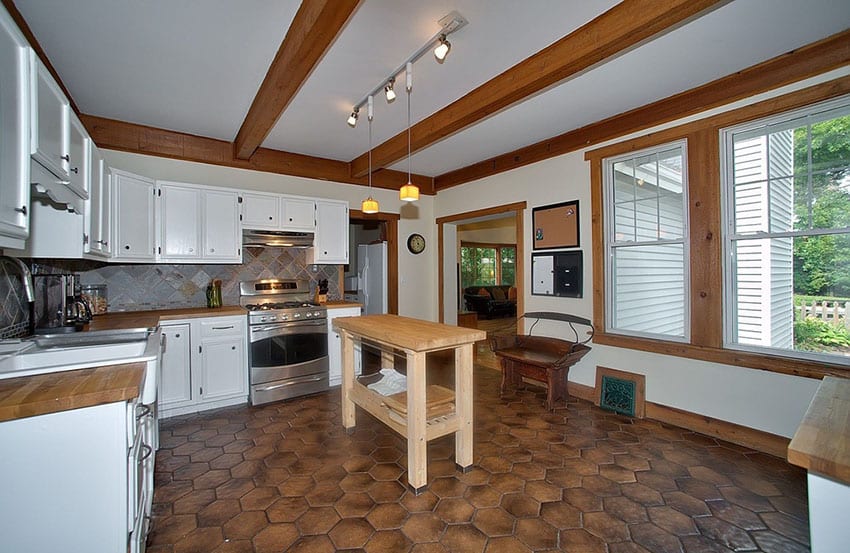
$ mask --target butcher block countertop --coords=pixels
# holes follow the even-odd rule
[[[221,316],[244,315],[248,312],[241,306],[225,306],[220,308],[190,308],[144,311],[114,312],[95,316],[89,324],[85,326],[84,331],[114,330],[136,328],[154,328],[162,321]]]
[[[788,448],[788,461],[792,464],[805,468],[810,471],[850,485],[850,379],[826,376],[822,381],[809,407]]]
[[[0,380],[0,422],[26,417],[120,401],[127,401],[139,396],[145,373],[145,363],[130,363],[58,372]],[[162,321],[221,316],[246,315],[246,310],[239,306],[227,306],[220,308],[193,308],[109,313],[95,316],[83,331],[105,331],[144,328],[156,328]]]
[[[361,303],[342,300],[334,300],[323,304],[327,309],[337,309],[341,308],[362,307]]]
[[[141,386],[145,373],[145,363],[118,364],[92,368],[0,380],[0,422],[108,403],[127,401],[139,396]]]
[[[384,314],[382,315],[369,315],[357,317],[341,317],[333,320],[334,328],[349,331],[353,334],[373,339],[400,349],[420,352],[450,348],[459,345],[486,339],[486,331],[452,326],[394,315]]]

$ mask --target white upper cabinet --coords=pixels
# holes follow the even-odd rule
[[[29,49],[27,43],[4,8],[0,5],[0,138],[0,205],[0,248],[22,248],[29,232],[30,190],[30,147],[29,130],[30,126],[29,67]]]
[[[160,245],[158,249],[158,254],[161,259],[174,260],[197,260],[201,254],[201,190],[174,184],[159,184],[159,205]]]
[[[63,92],[33,50],[31,56],[31,75],[30,88],[32,111],[31,156],[58,177],[68,179],[71,159],[69,151],[70,139],[69,133],[70,117],[70,105]]]
[[[88,198],[90,187],[90,161],[89,157],[91,140],[85,128],[74,113],[69,113],[69,141],[68,154],[69,158],[68,167],[68,187],[82,198]]]
[[[119,170],[113,170],[113,211],[115,227],[114,232],[115,238],[113,246],[114,258],[120,261],[152,262],[155,258],[154,237],[154,180]]]
[[[313,232],[316,226],[315,219],[315,215],[316,201],[312,199],[301,198],[281,197],[281,209],[280,226],[282,230]]]
[[[189,263],[211,262],[216,263],[241,263],[241,238],[239,222],[238,194],[234,191],[222,190],[191,184],[160,182],[158,186],[159,218],[159,237],[158,258],[163,261]]]
[[[348,203],[343,201],[325,200],[316,200],[316,227],[314,247],[312,251],[312,257],[308,254],[308,262],[314,264],[347,264],[349,260],[348,246],[349,242],[349,222]]]
[[[280,225],[280,196],[276,194],[250,193],[242,193],[242,228],[249,229],[278,230]]]
[[[111,188],[111,171],[97,148],[91,142],[90,146],[89,167],[91,179],[90,184],[90,197],[86,214],[89,232],[88,249],[89,254],[100,257],[110,257],[112,252],[111,233],[112,229]]]
[[[202,257],[211,262],[234,262],[238,263],[242,262],[241,249],[241,233],[239,223],[239,214],[238,193],[229,191],[215,191],[207,189],[203,194],[202,200],[203,214],[203,237],[204,248]]]

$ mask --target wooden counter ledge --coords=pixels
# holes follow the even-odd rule
[[[792,464],[841,482],[850,486],[850,379],[827,376],[823,379],[809,407],[788,448],[788,461]]]
[[[98,367],[0,380],[0,422],[50,413],[121,401],[128,401],[139,396],[145,373],[146,363],[130,363],[119,365],[110,365]]]

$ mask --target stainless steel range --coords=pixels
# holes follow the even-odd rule
[[[309,301],[309,283],[305,280],[263,279],[265,280],[241,281],[240,286],[240,304],[248,310],[249,330],[250,402],[256,405],[327,390],[329,386],[329,367],[327,347],[327,317],[326,308]]]

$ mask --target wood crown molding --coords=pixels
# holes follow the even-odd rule
[[[691,115],[832,70],[850,63],[850,29],[706,84],[566,133],[435,177],[435,187],[437,191],[480,179],[571,152]]]
[[[724,3],[729,0],[625,0],[554,43],[524,60],[411,127],[410,132],[411,148],[414,153],[438,141],[448,137],[554,84],[576,75],[594,65],[603,62],[651,37],[669,30]],[[372,150],[372,166],[387,167],[404,158],[408,153],[407,130],[389,139]],[[368,151],[352,160],[352,176],[361,177],[368,172]]]
[[[234,144],[235,158],[248,160],[268,135],[284,111],[343,28],[361,0],[303,0],[237,134]]]
[[[301,177],[367,186],[368,182],[366,178],[355,179],[350,176],[349,164],[345,162],[263,148],[258,148],[250,160],[237,159],[231,142],[83,114],[79,116],[98,147],[134,153]],[[407,182],[407,173],[384,169],[373,173],[372,186],[383,189],[397,190]],[[421,175],[413,175],[413,183],[420,187],[421,194],[434,195],[433,178]]]

